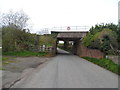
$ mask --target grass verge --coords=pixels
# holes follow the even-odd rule
[[[13,60],[15,58],[11,57],[2,57],[2,66],[6,65],[12,63],[16,62]],[[3,68],[4,67],[2,67],[2,68]]]
[[[46,52],[34,52],[26,51],[23,51],[19,52],[2,52],[2,55],[9,56],[45,56],[49,54]]]
[[[120,65],[114,63],[112,60],[104,58],[100,59],[93,58],[89,57],[81,57],[91,62],[93,62],[93,63],[98,65],[104,68],[117,74],[120,75]]]
[[[2,57],[2,61],[5,61],[9,59],[9,57]]]

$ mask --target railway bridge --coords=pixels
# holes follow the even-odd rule
[[[64,48],[66,49],[69,45],[70,42],[72,45],[72,52],[70,52],[76,55],[79,53],[80,47],[79,47],[81,43],[82,38],[85,37],[88,32],[87,28],[85,25],[84,27],[80,26],[70,26],[68,27],[61,27],[57,28],[59,27],[53,29],[51,32],[52,33],[57,33],[57,38],[56,45],[58,45],[59,41],[63,41],[64,43]]]

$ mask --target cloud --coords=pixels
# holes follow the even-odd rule
[[[94,25],[98,23],[109,23],[113,22],[113,23],[117,24],[118,20],[117,13],[118,15],[118,6],[117,8],[118,2],[120,0],[1,0],[0,3],[0,7],[2,12],[7,12],[10,10],[8,9],[13,9],[15,11],[19,11],[17,10],[23,9],[23,11],[27,13],[31,19],[31,20],[34,25],[33,27],[34,30],[33,31],[39,30],[39,29],[45,27],[43,28],[50,27],[58,26],[62,26],[73,25],[71,26],[78,25],[76,26],[86,25],[90,26]],[[34,29],[34,28],[38,28],[36,29]]]

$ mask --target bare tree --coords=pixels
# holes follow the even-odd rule
[[[8,26],[12,25],[20,29],[22,29],[26,27],[27,26],[27,22],[29,19],[29,17],[23,12],[25,11],[21,11],[23,10],[16,12],[12,12],[14,11],[10,10],[9,13],[5,13],[2,15],[1,16],[1,25],[4,26]]]

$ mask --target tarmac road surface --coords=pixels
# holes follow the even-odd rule
[[[45,64],[41,65],[35,69],[35,70],[31,72],[31,74],[25,77],[21,80],[19,81],[10,88],[118,88],[118,75],[115,74],[96,65],[92,63],[77,56],[69,54],[68,52],[64,51],[59,49],[58,52],[61,54],[59,54],[50,61],[46,62]],[[66,53],[67,54],[62,54],[62,53]]]

